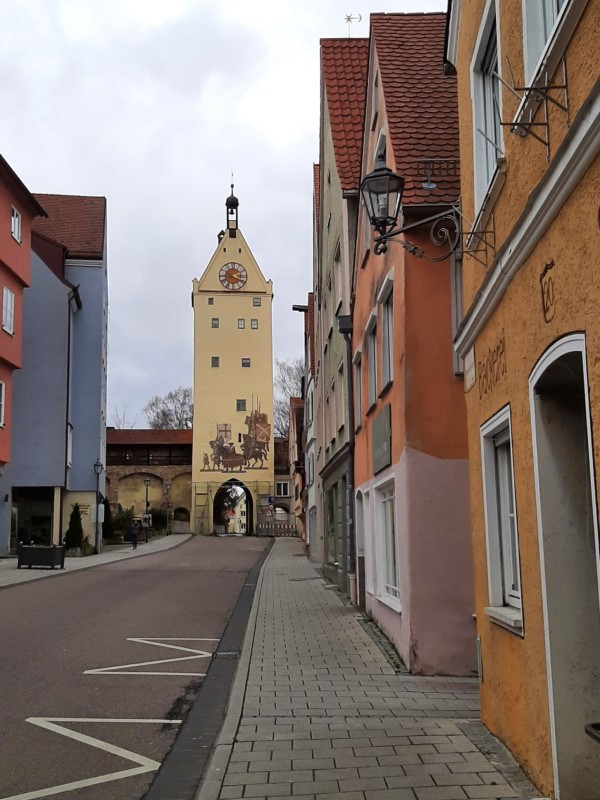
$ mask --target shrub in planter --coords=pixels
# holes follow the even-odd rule
[[[64,542],[65,548],[70,549],[80,549],[83,545],[83,530],[79,505],[76,503],[73,507],[69,521],[69,526],[66,532]]]

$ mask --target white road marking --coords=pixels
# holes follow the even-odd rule
[[[132,762],[138,766],[132,768],[42,789],[2,798],[2,800],[32,800],[49,797],[57,794],[126,778],[157,770],[161,763],[141,755],[101,740],[70,729],[55,723],[111,723],[148,724],[181,724],[181,720],[153,719],[121,719],[99,718],[62,718],[30,717],[26,721],[44,729],[86,744]]]
[[[193,653],[191,655],[174,658],[149,661],[86,670],[83,674],[110,675],[153,675],[205,677],[206,673],[196,672],[186,672],[134,670],[133,668],[201,659],[212,657],[213,653],[193,648],[172,644],[166,642],[218,642],[220,639],[198,638],[168,637],[128,637],[127,641],[151,645],[184,652]]]

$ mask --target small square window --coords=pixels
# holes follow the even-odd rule
[[[207,300],[209,305],[214,305],[214,299],[213,297],[209,297]]]
[[[251,359],[249,358],[242,358],[241,361],[241,365],[243,368],[247,368],[251,367]]]
[[[17,242],[21,243],[21,214],[16,208],[12,207],[11,228],[11,235]]]
[[[212,356],[211,359],[211,367],[219,367],[219,357],[217,356]]]
[[[236,402],[236,411],[241,412],[245,412],[246,410],[246,400],[244,399],[237,399]]]
[[[252,319],[251,322],[251,328],[254,329],[258,329],[259,325],[258,324],[258,319]]]
[[[253,300],[253,306],[256,307],[260,307],[261,305],[261,298],[259,297],[254,297]]]
[[[219,318],[212,318],[211,323],[211,327],[214,328],[219,328]]]
[[[238,321],[238,329],[245,329],[245,319],[241,318],[239,318]]]

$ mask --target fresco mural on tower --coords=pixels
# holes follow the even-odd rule
[[[236,443],[232,438],[232,424],[227,422],[217,424],[215,438],[207,442],[211,452],[204,450],[202,471],[243,472],[249,469],[267,469],[269,458],[269,445],[271,437],[271,424],[268,419],[268,415],[260,411],[260,402],[245,418],[246,431],[239,438],[240,452],[236,447]]]

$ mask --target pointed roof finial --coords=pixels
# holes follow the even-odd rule
[[[226,200],[226,206],[228,210],[237,209],[239,205],[239,201],[237,197],[235,197],[234,193],[233,170],[231,173],[231,194]]]

